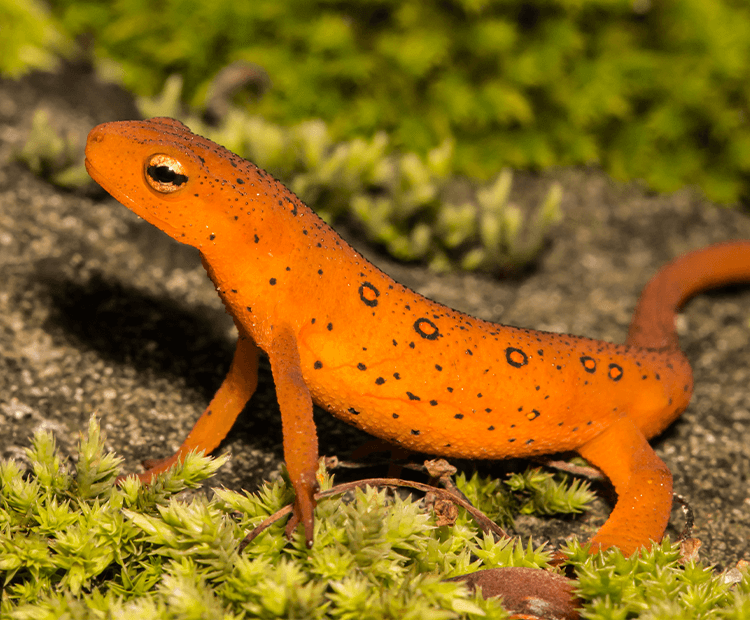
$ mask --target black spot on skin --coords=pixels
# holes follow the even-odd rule
[[[352,407],[351,406],[348,410],[348,412],[354,415],[359,415],[360,412],[355,409]]]
[[[321,275],[323,274],[323,270],[322,269],[318,269],[318,274]]]
[[[272,286],[276,285],[277,280],[275,279],[277,278],[270,278],[269,283]]]
[[[293,202],[291,198],[287,197],[284,197],[287,202],[291,205],[291,211],[292,215],[296,216],[298,212],[297,207],[297,205]]]
[[[430,400],[429,402],[431,406],[437,406],[438,402],[435,400]]]
[[[624,373],[622,367],[615,363],[610,363],[608,369],[608,377],[615,382],[620,381]]]
[[[377,288],[369,282],[363,282],[358,289],[359,292],[360,300],[366,305],[370,307],[374,307],[378,305],[378,298],[380,294]]]
[[[211,233],[209,236],[210,241],[211,240],[214,240],[216,236],[215,233]]]
[[[455,414],[454,417],[455,419],[459,419],[459,420],[464,418],[464,414],[458,413],[460,414]]]
[[[420,397],[419,397],[408,391],[406,393],[409,399],[410,400],[417,401],[421,400]]]
[[[506,359],[507,363],[512,366],[516,368],[520,368],[528,364],[528,356],[520,349],[512,347],[507,347],[505,351]]]
[[[385,379],[382,377],[378,377],[375,381],[375,382],[377,385],[381,385],[385,383]]]
[[[241,178],[236,178],[236,182],[241,185],[245,184],[244,183],[244,180]]]
[[[579,358],[583,366],[584,370],[588,373],[592,374],[596,372],[596,361],[592,357],[588,356],[582,356]]]
[[[249,312],[252,312],[252,308],[250,306],[246,306],[246,310]]]
[[[363,363],[358,363],[357,368],[361,371],[365,371],[366,369],[366,365]]]
[[[436,340],[440,335],[438,328],[432,321],[426,318],[420,318],[415,321],[413,326],[416,332],[423,338],[429,340]]]
[[[435,364],[435,368],[437,371],[441,371],[443,370],[442,366],[441,366],[437,364]]]
[[[494,426],[490,426],[486,429],[489,431],[491,431],[495,430],[495,427]]]
[[[464,352],[468,355],[473,356],[473,354],[471,350],[468,349]]]
[[[397,380],[400,380],[401,378],[400,374],[397,372],[395,373],[393,373],[393,377]]]
[[[526,444],[527,445],[528,445],[534,442],[534,439],[529,439],[525,442]]]
[[[259,237],[256,233],[254,236],[254,242],[257,244],[259,241]]]
[[[399,418],[399,414],[395,413],[392,414],[393,419],[397,419]]]
[[[393,346],[397,346],[397,342],[394,338],[392,341]]]
[[[328,331],[332,331],[333,330],[333,326],[332,323],[328,323],[327,325],[327,329]]]
[[[206,413],[207,416],[211,416],[212,414],[212,410],[209,409]]]
[[[420,431],[418,430],[412,429],[411,432],[412,435],[419,435],[420,433]]]
[[[323,366],[322,362],[318,360],[314,362],[314,368],[317,369],[321,369]]]
[[[541,415],[539,411],[535,409],[531,409],[533,410],[527,414],[526,415],[526,416],[529,421],[533,421]]]

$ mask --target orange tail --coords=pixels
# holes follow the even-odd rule
[[[627,344],[647,348],[668,349],[679,349],[678,339],[674,321],[675,314],[688,299],[701,291],[732,283],[750,282],[750,241],[733,241],[714,245],[683,255],[665,266],[651,279],[642,292],[629,328]]]

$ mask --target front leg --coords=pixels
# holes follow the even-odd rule
[[[190,451],[199,451],[208,454],[218,447],[257,388],[258,372],[258,358],[259,350],[250,337],[240,335],[231,366],[221,386],[177,452],[166,459],[149,463],[147,471],[137,475],[141,481],[148,483],[158,474],[167,470],[176,463],[182,461]]]
[[[672,505],[672,475],[664,462],[657,456],[642,433],[628,417],[624,416],[610,426],[606,431],[577,450],[582,457],[600,469],[611,481],[618,496],[617,502],[610,516],[591,541],[596,548],[618,547],[626,557],[651,541],[660,542],[668,523]]]
[[[318,487],[316,476],[318,457],[318,444],[316,428],[313,418],[312,399],[308,388],[303,378],[296,336],[288,326],[275,327],[271,345],[267,352],[270,362],[281,412],[284,456],[288,472],[296,495],[293,514],[287,526],[287,536],[290,536],[299,523],[303,524],[307,546],[312,548],[315,500],[313,496]]]

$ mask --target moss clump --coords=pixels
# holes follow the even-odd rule
[[[732,201],[748,193],[747,179],[750,168],[750,128],[744,114],[749,98],[745,80],[750,71],[750,6],[735,0],[688,0],[657,2],[645,0],[512,0],[501,2],[466,0],[407,2],[360,0],[353,2],[256,0],[252,2],[184,0],[151,3],[135,0],[105,3],[94,0],[53,0],[50,6],[66,34],[91,34],[102,68],[141,95],[155,95],[169,76],[178,72],[185,80],[188,103],[204,105],[213,77],[233,61],[247,61],[269,80],[252,79],[244,96],[250,111],[283,126],[318,117],[329,125],[334,141],[387,131],[395,147],[424,155],[447,140],[455,140],[456,172],[487,180],[503,167],[530,168],[599,162],[617,178],[642,178],[656,190],[671,191],[685,184],[699,184],[713,200]]]
[[[498,566],[547,567],[550,551],[481,534],[461,510],[454,526],[436,526],[433,515],[414,499],[388,499],[386,492],[368,488],[345,501],[340,498],[321,500],[316,510],[315,546],[309,551],[300,532],[287,542],[281,522],[270,526],[239,553],[244,535],[293,499],[289,484],[282,478],[252,494],[214,488],[212,499],[201,492],[185,495],[216,471],[227,458],[210,459],[194,455],[146,488],[133,478],[115,486],[121,459],[104,450],[104,439],[94,418],[81,440],[75,469],[59,457],[50,433],[38,432],[27,454],[30,466],[26,473],[15,460],[0,463],[0,616],[19,620],[113,618],[152,619],[213,618],[467,618],[506,619],[499,600],[486,601],[445,578]],[[666,542],[629,559],[615,551],[591,556],[576,542],[563,551],[577,575],[584,618],[746,618],[750,603],[750,581],[743,568],[719,575],[697,562],[680,563],[679,547]],[[581,499],[580,488],[551,490],[550,481],[532,470],[507,486],[544,489],[576,503]],[[464,491],[484,502],[499,489],[499,483],[476,477],[459,481]],[[324,490],[333,482],[322,470],[318,474]],[[551,505],[541,501],[543,512]]]
[[[21,151],[16,154],[16,158],[28,167],[31,171],[57,185],[66,188],[73,188],[89,183],[90,179],[81,160],[82,145],[71,135],[60,136],[52,125],[48,112],[40,108],[35,111],[29,136]]]
[[[46,5],[38,0],[0,0],[0,75],[16,78],[33,69],[51,69],[57,64],[58,54],[71,52],[72,47],[70,39],[64,33],[64,27],[50,15]]]

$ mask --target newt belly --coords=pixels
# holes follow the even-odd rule
[[[672,505],[672,477],[646,441],[667,427],[687,407],[692,391],[692,370],[678,346],[673,317],[680,305],[700,290],[750,279],[750,241],[735,241],[684,255],[660,271],[644,290],[625,345],[501,325],[471,317],[423,297],[391,279],[356,252],[283,185],[261,169],[171,119],[159,118],[147,121],[108,123],[92,129],[85,151],[89,174],[121,203],[180,242],[198,248],[207,271],[240,333],[237,348],[228,376],[177,453],[140,476],[146,481],[194,449],[210,452],[218,446],[256,388],[258,350],[269,356],[281,410],[285,459],[297,495],[292,527],[301,521],[311,545],[318,446],[312,411],[313,402],[360,429],[413,450],[451,457],[498,459],[574,450],[603,471],[613,483],[619,499],[609,519],[592,540],[596,547],[618,546],[626,554],[663,535]]]

